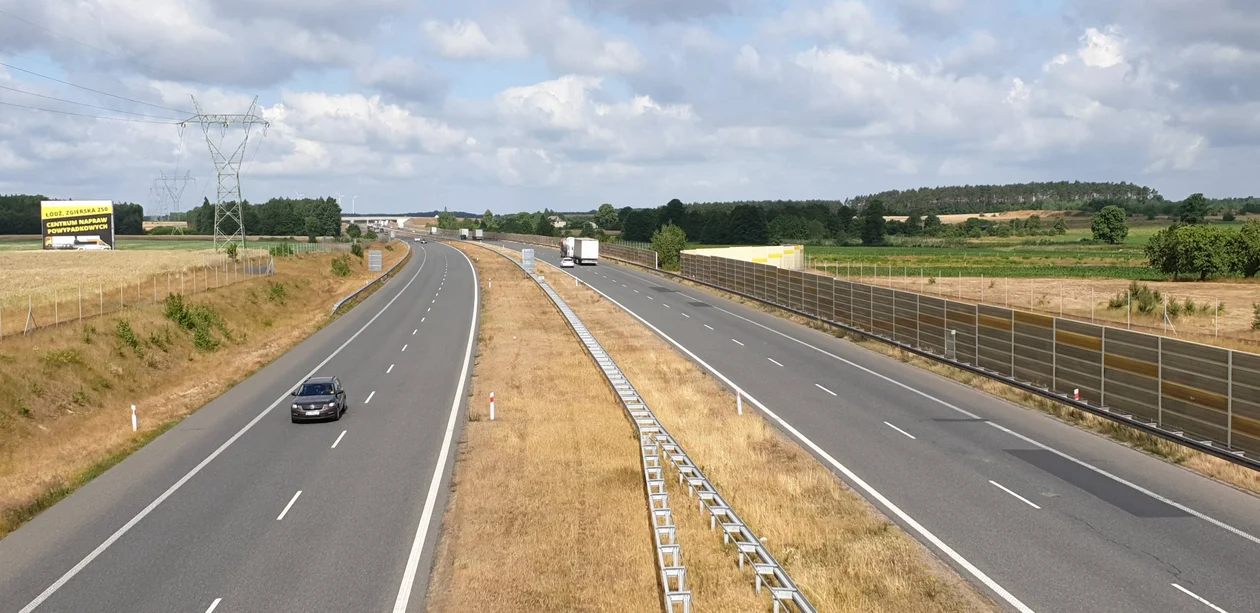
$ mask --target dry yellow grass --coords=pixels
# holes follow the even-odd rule
[[[106,458],[133,448],[154,430],[182,418],[288,350],[326,322],[331,304],[379,273],[368,273],[366,263],[352,259],[352,275],[341,279],[330,273],[331,254],[278,259],[276,275],[233,285],[188,299],[188,303],[209,306],[221,315],[233,338],[214,333],[223,343],[215,352],[198,352],[187,335],[164,318],[161,305],[138,306],[98,320],[41,331],[29,337],[6,337],[0,344],[0,537],[27,519],[57,491],[66,492],[79,484],[79,476]],[[132,403],[140,407],[140,433],[133,433],[122,409]],[[116,327],[124,320],[137,341],[137,349],[128,346]],[[386,267],[404,256],[405,248],[385,252]],[[283,287],[282,300],[272,284]]]
[[[866,339],[857,335],[847,336],[837,328],[808,319],[787,311],[707,286],[673,278],[686,285],[848,340],[864,347],[896,358],[900,361],[931,371],[1025,407],[1042,411],[1063,421],[1194,471],[1200,474],[1244,491],[1260,495],[1260,473],[1171,442],[1017,389],[990,379],[900,350],[885,343]],[[1230,346],[1227,340],[1219,345]]]
[[[996,611],[995,606],[847,487],[807,453],[754,413],[735,416],[733,396],[645,327],[589,289],[558,281],[553,284],[635,385],[661,421],[782,564],[818,610],[841,612],[913,612]],[[675,501],[675,516],[697,610],[766,610],[768,599],[753,592],[751,570],[738,571],[734,546],[723,546],[720,534],[709,531],[708,522],[682,489],[673,489],[671,499],[691,501],[691,508]],[[544,274],[565,279],[557,269],[547,266]]]
[[[519,268],[499,256],[468,246],[461,246],[476,262],[484,292],[477,363],[472,384],[469,417],[459,449],[451,502],[446,515],[428,596],[428,611],[494,611],[498,612],[571,611],[608,612],[660,610],[660,595],[635,430],[599,372],[548,298]],[[496,421],[488,420],[488,395],[496,392]]]

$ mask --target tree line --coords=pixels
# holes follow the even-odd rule
[[[243,203],[242,214],[246,234],[253,236],[274,236],[341,237],[341,208],[334,197],[322,198],[273,198],[262,204]],[[214,235],[215,205],[206,198],[201,205],[184,214],[189,227],[188,234]],[[222,233],[232,234],[238,229],[235,220],[224,218]]]
[[[41,235],[40,202],[56,200],[42,195],[0,195],[0,235]],[[144,213],[142,205],[117,201],[114,205],[114,222],[116,235],[144,235],[143,222]]]

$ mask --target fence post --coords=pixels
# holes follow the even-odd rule
[[[169,270],[167,273],[167,281],[168,281],[167,285],[168,287],[167,292],[167,296],[169,296],[171,292],[171,276]]]
[[[984,276],[981,272],[980,279],[980,298],[979,302],[984,304]]]
[[[59,327],[59,294],[58,290],[54,287],[54,299],[55,327]]]
[[[916,335],[915,346],[918,348],[922,348],[920,330],[921,326],[920,313],[920,300],[921,294],[915,294],[916,302],[915,337]]]
[[[103,282],[98,282],[98,287],[99,309],[98,316],[103,316],[104,312],[103,307]]]
[[[1219,338],[1219,321],[1220,301],[1218,297],[1216,300],[1216,307],[1214,321],[1214,339]]]
[[[1164,298],[1163,313],[1162,322],[1161,322],[1163,331],[1166,335],[1167,331],[1167,327],[1168,317],[1167,312],[1168,298],[1165,293]]]
[[[1162,394],[1163,381],[1162,374],[1162,346],[1163,336],[1157,336],[1157,366],[1158,384],[1157,407],[1157,425],[1162,426]]]
[[[1127,329],[1131,330],[1131,322],[1132,300],[1131,290],[1126,289],[1127,327]]]
[[[122,284],[120,284],[120,310],[125,308],[125,286]]]
[[[78,307],[79,315],[78,319],[80,324],[82,323],[82,293],[81,284],[78,287]]]
[[[1096,305],[1095,292],[1093,287],[1091,284],[1091,323],[1095,322],[1095,311]]]
[[[1227,447],[1232,448],[1232,433],[1233,381],[1233,358],[1235,351],[1229,350],[1227,354],[1227,442]]]
[[[1105,374],[1106,350],[1106,329],[1105,325],[1101,330],[1101,342],[1102,346],[1100,358],[1100,406],[1106,407],[1105,396],[1105,384],[1106,378]]]
[[[1064,304],[1063,306],[1064,297],[1062,285],[1062,281],[1058,282],[1059,288],[1059,293],[1060,303],[1059,316],[1061,317],[1063,316]]]

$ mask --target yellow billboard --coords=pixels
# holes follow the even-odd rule
[[[113,249],[115,245],[114,214],[112,201],[42,201],[41,206],[41,230],[45,249],[63,249],[86,250]]]

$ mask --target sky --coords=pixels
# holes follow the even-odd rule
[[[153,214],[155,178],[191,174],[180,209],[217,197],[210,143],[230,156],[244,137],[244,126],[179,125],[196,113],[193,96],[205,113],[246,114],[254,98],[269,127],[254,126],[242,157],[241,190],[251,202],[278,196],[339,196],[355,212],[591,210],[600,204],[654,208],[675,197],[687,202],[776,199],[841,199],[890,189],[1035,181],[1127,181],[1151,186],[1171,200],[1199,192],[1215,197],[1252,195],[1260,142],[1260,5],[1250,0],[460,0],[0,0],[0,193],[40,193],[50,197],[141,202]]]

